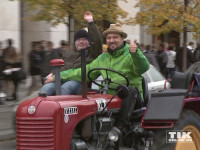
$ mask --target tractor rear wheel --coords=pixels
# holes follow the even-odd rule
[[[184,110],[179,120],[175,123],[173,128],[172,129],[168,129],[155,131],[155,135],[153,140],[153,144],[152,145],[151,150],[200,150],[200,116],[195,112],[191,110]],[[187,131],[192,133],[189,136],[191,137],[191,141],[180,141],[171,143],[167,143],[167,139],[166,141],[167,135],[167,131],[176,131],[174,132]]]

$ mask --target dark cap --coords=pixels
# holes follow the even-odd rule
[[[89,36],[87,31],[83,29],[81,29],[77,31],[74,36],[74,43],[77,39],[81,38],[85,38],[89,40]]]

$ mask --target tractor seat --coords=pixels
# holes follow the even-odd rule
[[[175,72],[175,73],[172,79],[171,86],[172,89],[187,89],[189,90],[191,83],[191,82],[193,78],[193,73],[187,72]]]
[[[174,76],[172,78],[171,84],[171,88],[163,91],[157,92],[151,94],[151,97],[158,97],[162,96],[160,97],[171,96],[179,96],[181,95],[188,96],[188,95],[190,91],[191,85],[193,78],[193,73],[187,72],[175,72]]]

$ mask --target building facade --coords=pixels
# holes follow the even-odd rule
[[[17,47],[18,51],[22,53],[23,59],[24,68],[28,71],[29,65],[29,58],[28,56],[32,48],[32,42],[44,40],[48,41],[52,41],[54,43],[54,47],[58,47],[61,40],[71,41],[69,37],[68,28],[63,24],[53,27],[49,23],[42,21],[38,22],[34,22],[26,19],[32,12],[28,12],[25,5],[18,1],[0,0],[0,39],[3,43],[3,47],[5,47],[5,40],[11,37],[14,41],[14,46]],[[138,25],[134,26],[126,25],[122,25],[124,31],[128,33],[127,39],[131,40],[131,41],[135,40],[139,43],[147,44],[158,43],[165,41],[176,40],[180,41],[179,42],[182,46],[181,40],[183,35],[169,36],[162,38],[147,34],[145,31],[148,27]],[[131,0],[127,0],[127,3],[121,0],[118,1],[119,6],[128,12],[130,17],[134,17],[140,9],[134,7],[136,1]],[[188,41],[192,41],[192,34],[188,34]],[[74,35],[71,32],[70,35]],[[74,36],[70,36],[71,39]]]
[[[5,42],[6,39],[10,38],[14,41],[13,45],[17,48],[18,52],[22,54],[23,58],[23,62],[25,70],[28,72],[29,64],[29,54],[32,49],[32,42],[40,41],[42,40],[51,41],[54,43],[54,47],[58,47],[61,40],[65,40],[68,41],[68,31],[66,26],[62,24],[54,27],[50,25],[50,24],[43,21],[39,22],[34,22],[27,19],[27,18],[31,13],[32,12],[27,12],[26,5],[25,5],[18,1],[2,0],[0,0],[0,41],[3,43],[2,48],[6,47]]]

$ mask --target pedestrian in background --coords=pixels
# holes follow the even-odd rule
[[[130,45],[131,43],[130,39],[128,39],[127,38],[126,43]]]
[[[145,47],[144,43],[137,43],[137,45],[141,51],[144,51]]]
[[[183,63],[185,63],[183,60],[184,60],[183,53],[183,47],[181,47],[177,50],[176,55],[176,60],[175,60],[178,71],[182,72],[186,70],[183,70]],[[189,68],[191,65],[192,64],[195,62],[194,59],[194,57],[192,51],[190,49],[186,48],[186,54],[187,54],[186,58],[185,62],[186,61],[186,67],[185,69]]]
[[[186,47],[193,53],[195,49],[194,48],[194,42],[189,42],[188,46]]]
[[[3,54],[3,50],[2,45],[2,41],[0,41],[0,55],[2,58]]]
[[[0,40],[0,76],[2,80],[3,76],[4,64],[3,57],[3,53],[2,42]]]
[[[151,50],[149,50],[153,53],[156,53],[157,51],[157,45],[155,44],[151,44]]]
[[[167,52],[169,49],[169,43],[167,42],[162,43],[164,44],[164,50]]]
[[[40,42],[35,42],[37,43],[33,43],[32,50],[30,53],[29,57],[30,63],[30,69],[29,67],[30,74],[32,78],[32,84],[31,88],[33,88],[30,90],[35,90],[40,84],[40,87],[42,82],[41,79],[41,65],[43,60],[44,52],[43,52],[41,47]]]
[[[48,41],[44,40],[42,40],[41,39],[40,44],[42,51],[48,51]]]
[[[64,56],[67,50],[69,50],[70,45],[69,42],[65,41],[66,40],[61,40],[60,43],[60,47],[56,48],[55,50],[57,54],[58,58],[62,59]]]
[[[14,68],[21,68],[22,66],[22,64],[19,56],[18,55],[16,48],[16,47],[13,46],[13,41],[12,39],[8,39],[6,40],[7,44],[7,46],[4,50],[3,48],[3,56],[4,70],[6,70],[8,71],[5,71],[5,77],[7,89],[10,91],[13,91],[11,97],[8,97],[8,100],[16,100],[17,98],[17,94],[18,82],[19,82],[12,73],[14,73],[10,70],[9,72],[8,70]],[[12,89],[12,82],[14,86],[14,89]]]
[[[169,45],[167,53],[168,55],[167,69],[166,78],[172,78],[174,74],[174,73],[176,70],[175,59],[176,61],[176,54],[174,45]]]
[[[200,43],[197,43],[197,46],[193,54],[194,58],[195,63],[196,62],[200,61]]]
[[[143,53],[146,57],[151,65],[155,66],[158,70],[160,70],[156,57],[155,53],[151,52],[151,45],[146,45],[144,51],[143,49]]]
[[[2,43],[0,40],[0,93],[4,91],[4,87],[3,89],[4,85],[3,87],[4,75],[3,73],[4,67],[3,54]]]
[[[164,76],[166,76],[167,68],[166,67],[168,60],[168,56],[164,48],[164,43],[163,45],[162,43],[158,45],[157,54],[156,55],[157,61],[159,65],[160,71],[163,75]]]
[[[47,46],[43,52],[43,54],[44,52],[42,61],[41,66],[41,70],[42,84],[43,84],[45,79],[47,75],[51,73],[52,69],[52,67],[50,65],[50,61],[53,59],[59,58],[58,55],[58,54],[55,49],[54,50],[53,43],[50,41],[48,41],[47,44]]]

